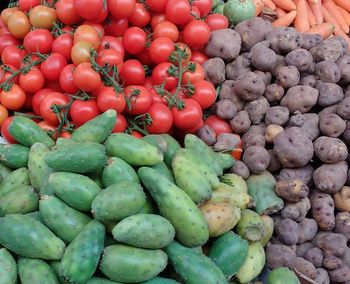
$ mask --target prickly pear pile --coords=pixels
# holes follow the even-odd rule
[[[184,148],[168,134],[152,135],[139,139],[124,133],[111,134],[116,120],[116,111],[109,110],[82,126],[73,133],[71,138],[59,138],[56,143],[31,119],[23,117],[15,117],[9,127],[9,132],[20,144],[0,145],[0,245],[0,283],[16,283],[18,276],[22,284],[45,283],[207,283],[227,283],[232,279],[246,284],[257,277],[266,265],[264,248],[273,233],[273,219],[267,215],[275,212],[283,206],[283,201],[274,193],[274,180],[272,176],[251,176],[246,182],[236,174],[222,174],[234,161],[230,155],[214,152],[196,136],[190,134],[185,137]]]

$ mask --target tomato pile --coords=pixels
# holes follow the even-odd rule
[[[206,110],[216,101],[216,91],[213,85],[205,79],[205,72],[201,65],[207,58],[202,49],[209,39],[211,31],[228,27],[228,21],[222,14],[210,14],[212,7],[212,0],[148,0],[144,1],[128,0],[60,0],[56,1],[20,0],[1,12],[0,31],[0,52],[2,64],[0,71],[0,115],[1,133],[10,142],[15,142],[6,129],[13,115],[24,115],[33,119],[54,138],[61,137],[69,137],[72,131],[108,109],[115,109],[118,114],[114,132],[127,132],[139,137],[143,135],[166,133],[182,136],[187,133],[193,133],[204,124],[203,120]]]

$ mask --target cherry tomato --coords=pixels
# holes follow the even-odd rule
[[[46,95],[41,101],[39,109],[40,114],[47,123],[54,125],[58,125],[59,121],[57,117],[57,114],[53,112],[52,108],[54,105],[63,106],[68,104],[69,102],[69,97],[59,92],[51,92],[47,94]],[[63,108],[60,112],[64,112]]]
[[[219,30],[222,29],[226,29],[229,27],[229,23],[227,18],[223,15],[219,14],[211,14],[206,17],[205,22],[208,26],[211,31]]]
[[[108,17],[108,9],[107,5],[103,5],[102,9],[99,15],[95,18],[91,19],[92,22],[99,24],[104,22]]]
[[[100,42],[100,38],[98,33],[92,26],[88,25],[80,25],[76,30],[74,34],[74,43],[82,42],[86,42],[91,44],[93,48],[97,49],[99,46]]]
[[[60,74],[63,68],[67,65],[67,61],[64,56],[58,53],[52,53],[41,65],[41,70],[45,78],[49,80],[58,80],[60,76]]]
[[[156,85],[160,85],[164,82],[165,82],[165,86],[164,86],[166,90],[171,90],[175,89],[178,83],[178,79],[175,77],[170,76],[168,71],[171,66],[175,67],[174,65],[169,62],[163,62],[165,63],[161,63],[154,67],[152,74],[152,80],[155,86]]]
[[[103,6],[103,0],[74,0],[74,5],[76,13],[82,18],[85,19],[91,20],[97,17],[98,17],[102,10]]]
[[[154,63],[158,64],[164,62],[168,61],[168,60],[170,56],[174,51],[175,50],[175,46],[174,42],[170,39],[165,37],[160,37],[154,40],[153,40],[150,46],[149,51],[150,57]]]
[[[32,68],[28,73],[24,74],[20,74],[19,79],[19,84],[21,88],[22,88],[24,92],[34,93],[39,91],[39,90],[43,88],[45,81],[44,77],[41,71],[37,68]]]
[[[151,24],[152,30],[154,30],[156,26],[162,22],[166,21],[166,19],[165,14],[153,14],[151,20]]]
[[[125,88],[124,92],[126,97],[129,99],[130,103],[131,109],[126,109],[127,112],[134,115],[138,115],[146,113],[146,112],[151,105],[152,103],[152,97],[150,93],[145,87],[136,85],[132,85]]]
[[[236,148],[229,154],[236,160],[241,160],[243,152],[242,148]]]
[[[17,70],[18,69],[11,65],[0,65],[0,84],[5,82],[5,81],[9,80],[10,83],[16,83],[18,80],[18,76],[15,77],[10,80],[11,75],[12,77],[12,72],[16,72]],[[8,69],[9,71],[6,70]]]
[[[14,13],[14,12],[19,11],[19,7],[11,7],[13,8],[8,8],[4,9],[1,13],[0,18],[4,26],[7,26],[9,17]]]
[[[123,112],[125,108],[126,104],[126,102],[123,94],[121,93],[116,94],[115,90],[111,87],[105,87],[99,93],[97,97],[97,103],[98,107],[101,112],[104,112],[109,109],[115,109],[118,114]]]
[[[152,11],[157,13],[161,13],[165,12],[165,8],[168,1],[169,0],[146,0],[147,7],[148,6],[151,10]]]
[[[57,16],[60,21],[66,25],[73,25],[78,23],[81,19],[77,12],[76,12],[74,4],[74,0],[60,0],[55,4],[56,12]]]
[[[9,46],[16,46],[20,44],[20,41],[11,34],[2,34],[4,35],[0,35],[0,55],[2,55],[4,49]]]
[[[10,144],[16,144],[18,143],[11,135],[8,130],[9,126],[11,123],[13,119],[13,116],[10,116],[3,121],[1,125],[1,136],[5,138]]]
[[[58,138],[58,133],[56,131],[56,125],[53,125],[49,123],[44,120],[37,123],[37,125],[41,128],[47,133],[55,140]]]
[[[155,39],[161,37],[167,37],[171,39],[171,40],[175,42],[178,40],[179,36],[179,31],[176,25],[171,22],[167,21],[164,21],[155,26],[155,27],[153,31],[153,38]]]
[[[127,127],[127,122],[124,116],[123,115],[118,113],[116,120],[116,123],[114,129],[113,128],[112,133],[120,133],[125,131]]]
[[[180,129],[190,129],[196,126],[201,121],[202,117],[202,111],[201,107],[195,100],[191,99],[184,99],[184,107],[183,109],[179,109],[176,107],[172,107],[171,111],[173,116],[174,126]]]
[[[118,70],[119,71],[120,71],[123,65],[123,59],[124,59],[119,53],[119,52],[113,49],[105,49],[103,50],[102,50],[98,53],[97,62],[100,66],[108,65],[109,66],[116,66]]]
[[[135,137],[136,138],[140,139],[145,136],[139,132],[135,130],[132,130],[131,133],[131,135]]]
[[[130,54],[137,54],[139,53],[145,48],[147,36],[145,32],[140,28],[136,27],[129,27],[125,32],[122,39],[123,45],[126,51]]]
[[[79,100],[75,100],[72,105],[70,109],[70,116],[72,120],[72,121],[76,126],[80,126],[99,115],[100,113],[97,104],[95,100],[83,101]]]
[[[93,70],[90,63],[82,63],[77,66],[73,72],[73,79],[74,83],[77,87],[77,88],[86,92],[90,92],[99,87],[101,80],[100,74]]]
[[[18,1],[19,7],[22,11],[27,12],[32,8],[36,6],[40,5],[41,0],[20,0]]]
[[[72,36],[68,34],[63,34],[59,36],[53,41],[52,48],[52,52],[54,53],[58,53],[64,56],[67,61],[68,59],[68,62],[71,58],[71,52],[73,45],[74,45]]]
[[[5,64],[11,65],[17,68],[19,68],[22,61],[26,53],[24,50],[22,50],[16,46],[8,46],[4,48],[4,49],[1,56],[1,59],[4,65]]]
[[[182,78],[183,82],[186,84],[190,83],[193,84],[198,81],[204,80],[205,78],[205,71],[201,65],[197,63],[193,62],[191,63],[195,64],[195,69],[193,72],[189,71],[184,72]]]
[[[200,16],[202,17],[206,17],[209,14],[213,7],[213,0],[195,0],[194,2],[194,6],[198,8],[200,12]]]
[[[24,39],[24,44],[25,50],[29,53],[33,53],[38,52],[44,54],[48,54],[51,50],[52,44],[54,40],[54,38],[50,32],[48,30],[44,29],[37,29],[28,33]]]
[[[136,55],[137,60],[140,61],[141,64],[146,65],[149,67],[153,67],[155,65],[153,61],[151,60],[149,52],[149,48],[146,48],[140,53]]]
[[[218,136],[223,133],[233,133],[232,129],[229,123],[224,120],[221,119],[215,115],[210,115],[205,121],[205,125],[207,125],[212,128],[215,132],[217,136]]]
[[[44,88],[34,94],[32,98],[32,108],[35,114],[40,116],[40,104],[42,101],[48,94],[53,92],[53,90],[48,88]]]
[[[205,61],[207,61],[209,58],[203,53],[199,51],[195,50],[194,51],[193,49],[191,58],[190,60],[197,63],[201,65],[203,65]]]
[[[195,6],[192,6],[191,9],[191,17],[195,19],[199,19],[200,17],[200,13],[199,9]]]
[[[128,18],[128,19],[132,26],[141,27],[148,25],[151,19],[151,17],[149,13],[146,9],[144,5],[140,3],[136,3],[135,7],[132,13]]]
[[[207,24],[206,23],[199,20],[191,20],[185,27],[183,32],[184,42],[190,46],[190,47],[197,48],[203,47],[208,42],[210,35],[210,30]]]
[[[59,81],[55,81],[47,80],[45,82],[44,88],[48,88],[53,90],[57,92],[64,92],[61,87],[59,83]]]
[[[138,60],[132,59],[125,61],[121,70],[120,74],[120,78],[123,83],[125,86],[134,85],[141,85],[144,83],[145,79],[145,72],[144,68],[141,63]]]
[[[129,27],[128,18],[116,19],[112,17],[109,17],[107,20],[105,25],[106,25],[105,31],[106,35],[111,36],[118,37],[123,35],[128,28]]]
[[[185,43],[179,42],[175,44],[177,48],[178,49],[186,53],[186,56],[182,58],[181,62],[182,66],[186,66],[184,65],[190,60],[192,53],[191,49]],[[176,62],[174,63],[177,67],[179,65],[178,62],[179,61],[178,52],[175,52],[173,55],[174,59],[176,59]]]
[[[75,65],[73,64],[67,64],[62,70],[59,76],[59,82],[61,87],[63,91],[68,93],[69,94],[74,94],[79,90],[74,83],[73,76],[73,72],[75,68]]]
[[[0,125],[4,124],[3,123],[8,117],[9,116],[8,111],[3,105],[0,105]]]
[[[84,42],[76,42],[78,43],[74,44],[71,50],[71,58],[74,64],[78,65],[85,62],[85,63],[89,63],[90,61],[90,53],[92,46],[90,43]]]
[[[165,97],[163,97],[159,94],[157,92],[154,88],[150,88],[149,90],[151,94],[152,98],[152,102],[153,104],[157,103],[161,103],[162,104],[167,105],[167,101],[166,101]]]
[[[155,103],[151,105],[151,106],[147,111],[149,114],[152,120],[151,124],[146,126],[147,131],[152,134],[161,134],[166,133],[171,129],[173,122],[172,112],[170,110],[167,106],[161,103]]]
[[[30,23],[34,28],[41,28],[50,30],[53,28],[54,24],[57,20],[56,10],[52,8],[42,5],[38,5],[31,10],[30,13],[29,17]]]
[[[8,28],[12,35],[19,39],[24,39],[25,36],[30,32],[31,26],[28,18],[24,12],[20,11],[16,11],[9,17],[8,22]]]
[[[70,139],[72,135],[72,134],[66,131],[62,131],[64,132],[61,132],[60,137],[62,138],[66,138]]]
[[[109,9],[110,14],[114,17],[118,19],[126,18],[130,16],[132,14],[136,4],[136,1],[134,0],[107,0],[107,4]]]
[[[124,48],[121,42],[117,38],[110,36],[105,36],[101,38],[101,39],[99,51],[106,49],[111,49],[117,51],[120,57],[123,58],[124,58],[125,52]]]
[[[3,89],[0,95],[0,103],[5,107],[10,110],[17,110],[21,108],[24,104],[26,99],[26,95],[22,88],[18,85],[14,84],[9,91],[4,91]]]
[[[95,30],[98,34],[99,40],[105,35],[104,27],[100,23],[96,23],[91,20],[87,20],[83,21],[82,25],[86,25],[90,26],[95,29]]]
[[[168,0],[165,9],[165,13],[167,20],[175,24],[183,24],[189,21],[191,17],[191,8],[190,4],[188,0]]]
[[[193,95],[190,97],[195,100],[201,105],[202,109],[205,109],[211,106],[215,103],[216,97],[216,92],[215,88],[212,83],[209,82],[204,80],[200,80],[202,81],[198,81],[194,82],[194,86],[195,90]]]

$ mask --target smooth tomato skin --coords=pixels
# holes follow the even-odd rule
[[[197,50],[193,50],[192,53],[191,58],[190,60],[197,63],[201,65],[203,65],[205,61],[207,61],[209,58],[203,53]]]
[[[1,23],[0,24],[0,28],[8,27],[7,26],[9,17],[15,12],[20,10],[19,7],[14,7],[10,8],[3,9],[0,16]]]
[[[209,14],[213,7],[213,0],[195,0],[194,2],[194,6],[197,7],[200,12],[200,16],[202,17],[206,17]]]
[[[148,112],[152,120],[151,124],[146,126],[147,131],[152,134],[160,134],[167,133],[171,128],[173,124],[173,120],[172,113],[169,108],[165,105],[161,103],[153,103],[149,109],[146,111]]]
[[[209,82],[204,80],[202,80],[194,83],[194,87],[195,89],[194,93],[191,98],[195,100],[201,105],[202,109],[206,109],[213,105],[215,103],[216,97],[216,90],[212,83]]]
[[[9,80],[12,74],[12,72],[14,72],[18,71],[18,69],[11,65],[4,65],[0,66],[0,84],[6,82],[4,81]],[[18,82],[18,76],[15,77],[10,80],[11,83],[15,83]],[[9,70],[11,71],[6,71],[2,68],[5,67],[5,66],[11,69]],[[1,88],[0,90],[1,92]]]
[[[147,77],[144,82],[143,85],[145,87],[149,90],[153,89],[154,86],[153,85],[152,78],[151,77]]]
[[[232,128],[231,128],[229,123],[224,120],[221,119],[215,115],[210,115],[205,121],[205,125],[207,125],[212,128],[215,132],[217,136],[218,136],[223,133],[227,133],[229,134],[233,133]]]
[[[73,76],[73,72],[75,68],[75,65],[73,64],[67,64],[62,70],[59,77],[59,83],[63,91],[68,93],[69,94],[74,94],[79,90],[74,83]]]
[[[229,27],[229,23],[227,18],[223,15],[219,14],[211,14],[206,17],[205,22],[208,26],[211,31],[219,30],[222,29],[226,29]]]
[[[144,137],[144,135],[139,132],[135,130],[132,130],[131,133],[131,135],[135,137],[136,138],[140,139]]]
[[[84,42],[78,42],[74,44],[71,50],[71,58],[73,63],[77,65],[78,65],[85,62],[85,63],[89,63],[90,61],[90,53],[92,46],[90,43]]]
[[[82,25],[86,25],[90,26],[95,29],[95,30],[98,34],[99,41],[102,37],[104,37],[105,34],[104,27],[102,24],[93,22],[92,20],[86,20],[82,22]]]
[[[4,49],[9,46],[16,46],[20,45],[20,41],[11,34],[4,34],[0,35],[0,55],[2,55]]]
[[[104,112],[110,109],[114,109],[118,114],[123,112],[126,106],[126,102],[123,94],[121,93],[116,94],[115,90],[111,87],[104,87],[98,94],[97,99],[97,103],[98,107],[101,112]]]
[[[55,126],[59,124],[59,121],[56,114],[51,110],[51,106],[56,105],[64,105],[68,104],[70,98],[62,93],[53,91],[47,94],[46,95],[41,101],[39,109],[40,109],[40,114],[46,122],[50,124]]]
[[[128,19],[132,26],[140,27],[144,27],[150,23],[151,17],[151,16],[143,4],[139,3],[136,3],[135,7],[132,13],[128,18]]]
[[[153,32],[153,39],[155,39],[161,37],[166,37],[170,39],[174,42],[175,42],[178,40],[179,36],[179,31],[176,25],[173,23],[169,21],[162,21],[154,27]]]
[[[33,53],[38,52],[44,54],[48,54],[51,50],[52,44],[54,40],[54,38],[50,32],[48,30],[44,29],[37,29],[30,32],[25,36],[24,40],[24,44],[25,50],[29,53]]]
[[[64,132],[61,132],[60,137],[63,138],[69,138],[67,139],[71,138],[72,134],[66,131],[62,131]]]
[[[59,81],[55,81],[47,80],[45,82],[44,88],[49,88],[57,92],[64,92],[61,87],[59,83]]]
[[[81,42],[86,42],[91,44],[93,48],[97,49],[99,47],[100,41],[100,37],[98,33],[93,27],[89,25],[88,25],[85,24],[81,25],[75,30],[74,35],[74,43]]]
[[[195,70],[194,72],[188,71],[184,72],[182,78],[183,82],[186,84],[190,83],[193,84],[198,81],[204,80],[205,78],[205,71],[203,67],[199,64],[195,62],[192,62],[196,65]]]
[[[4,124],[3,123],[9,116],[8,110],[2,105],[0,105],[0,125]]]
[[[28,12],[31,8],[32,8],[36,6],[40,5],[41,0],[20,0],[18,1],[19,7],[22,11]]]
[[[132,14],[134,9],[136,5],[136,1],[134,0],[107,0],[107,4],[109,9],[110,14],[114,17],[118,19],[126,18],[130,16]]]
[[[51,81],[57,80],[59,79],[62,69],[67,65],[67,61],[65,57],[59,53],[52,53],[41,65],[41,70],[44,76],[47,80],[53,80]]]
[[[152,67],[156,64],[151,60],[149,52],[149,48],[147,48],[145,49],[135,56],[136,58],[141,64],[146,65],[149,67]]]
[[[118,37],[123,35],[128,28],[129,27],[128,18],[116,19],[112,17],[109,17],[106,22],[105,25],[105,34],[109,36]]]
[[[191,17],[191,7],[188,0],[168,0],[168,1],[165,7],[165,13],[167,20],[175,24],[183,24],[189,21]]]
[[[25,93],[26,92],[33,93],[37,92],[43,88],[45,81],[45,79],[41,71],[37,68],[32,68],[28,73],[24,74],[20,74],[19,79],[19,84]]]
[[[210,36],[210,30],[207,24],[206,23],[199,20],[191,20],[185,27],[183,33],[184,42],[189,46],[192,48],[200,48],[207,44],[209,40]]]
[[[1,125],[1,136],[5,138],[10,144],[16,144],[18,143],[11,135],[8,130],[9,126],[11,123],[13,119],[13,116],[10,116],[3,121]]]
[[[10,90],[6,92],[7,91],[2,90],[0,94],[0,103],[5,107],[10,110],[17,110],[21,108],[25,103],[26,99],[26,95],[22,88],[18,85],[14,84]]]
[[[165,37],[160,37],[154,40],[153,40],[150,46],[149,51],[150,57],[153,62],[157,64],[159,64],[168,61],[168,60],[170,56],[174,51],[175,50],[175,46],[174,42],[170,39]]]
[[[146,33],[140,28],[136,27],[129,27],[125,32],[123,36],[122,42],[125,50],[130,54],[134,55],[139,53],[145,48],[147,37]]]
[[[149,90],[151,94],[152,98],[152,104],[159,103],[163,104],[167,106],[167,102],[165,98],[158,94],[154,88],[152,86]]]
[[[7,65],[11,65],[17,68],[19,68],[22,61],[26,53],[24,50],[22,50],[16,46],[8,46],[4,48],[4,49],[1,56],[2,63]]]
[[[101,38],[99,51],[101,51],[107,49],[111,49],[116,51],[121,58],[124,58],[125,54],[125,51],[122,42],[116,38],[112,36],[104,36]]]
[[[44,88],[34,94],[32,98],[32,108],[35,114],[39,116],[41,115],[40,112],[40,105],[42,101],[48,94],[53,92],[53,90],[48,88]]]
[[[102,9],[99,15],[95,18],[91,19],[92,22],[99,24],[103,23],[108,17],[108,9],[107,5],[103,5]]]
[[[73,81],[77,88],[86,92],[90,92],[98,88],[101,82],[101,78],[99,74],[94,70],[92,68],[90,63],[82,63],[77,66],[73,72]]]
[[[161,13],[165,12],[165,8],[168,1],[169,0],[146,0],[146,3],[150,10],[157,13]]]
[[[19,39],[23,39],[30,31],[31,27],[29,20],[27,16],[24,12],[20,11],[16,11],[9,17],[7,26],[12,35]]]
[[[79,126],[83,125],[83,124],[99,115],[100,111],[95,100],[83,101],[79,100],[75,100],[72,105],[70,109],[70,116],[74,125]]]
[[[114,129],[113,128],[112,133],[120,133],[124,132],[127,128],[127,122],[124,116],[123,115],[118,113],[116,120],[116,123]]]
[[[74,2],[74,0],[60,0],[55,4],[56,12],[57,16],[60,21],[66,25],[72,25],[76,24],[81,21],[81,17],[78,14],[75,9]]]
[[[175,127],[179,128],[180,129],[190,129],[194,127],[199,123],[202,118],[202,114],[203,115],[201,106],[194,100],[192,99],[183,99],[185,106],[183,109],[180,110],[174,106],[171,110],[173,117]]]
[[[242,148],[237,148],[233,150],[230,154],[235,160],[241,160],[243,152]]]
[[[44,120],[42,121],[40,121],[36,124],[46,132],[49,133],[51,132],[53,134],[49,135],[55,140],[58,138],[58,134],[59,133],[55,132],[56,128],[56,125],[53,125],[49,123]]]
[[[152,80],[154,85],[160,85],[164,82],[165,82],[165,86],[163,87],[167,90],[171,90],[175,89],[178,83],[178,78],[170,76],[168,72],[170,66],[175,66],[169,62],[163,62],[165,63],[161,63],[154,67],[152,74]]]
[[[103,0],[74,0],[74,7],[76,12],[80,17],[84,19],[91,20],[97,17],[98,17],[102,10],[103,6]]]
[[[120,75],[121,83],[122,81],[125,86],[134,85],[141,85],[144,83],[145,79],[145,71],[143,66],[139,61],[134,59],[130,59],[130,60],[125,61],[121,70]]]
[[[120,56],[120,55],[117,50],[111,49],[105,49],[98,52],[97,63],[101,66],[103,66],[107,64],[110,66],[116,66],[118,70],[119,71],[120,71],[123,65],[123,60],[124,58]]]
[[[71,59],[71,51],[74,44],[74,42],[72,36],[68,34],[63,34],[55,38],[55,39],[52,44],[52,52],[54,53],[58,53],[64,56],[64,58],[68,61],[72,60]]]
[[[41,28],[51,30],[53,27],[55,22],[57,21],[57,17],[56,10],[52,8],[43,5],[39,5],[30,10],[29,18],[31,25],[35,28]]]
[[[151,105],[152,103],[152,97],[149,91],[143,86],[136,85],[133,85],[126,87],[124,91],[125,95],[129,100],[131,109],[126,108],[126,112],[133,115],[138,115],[146,113],[146,112]]]
[[[153,14],[151,20],[151,24],[152,30],[154,30],[156,26],[162,22],[166,21],[166,19],[165,14]]]

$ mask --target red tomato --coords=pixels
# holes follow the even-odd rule
[[[139,53],[145,48],[147,37],[146,33],[140,28],[136,27],[129,27],[125,32],[123,36],[122,42],[125,49],[129,54],[137,54]]]
[[[47,80],[46,79],[44,87],[47,88],[51,89],[57,92],[64,92],[61,87],[59,83],[59,81],[55,81]]]
[[[56,131],[56,125],[49,124],[49,123],[45,121],[41,121],[36,124],[39,126],[46,132],[54,139],[57,139],[58,137],[58,133]]]
[[[123,59],[124,59],[116,50],[112,49],[105,49],[98,52],[97,62],[100,66],[104,66],[106,65],[111,66],[109,67],[116,66],[118,70],[119,71],[120,71],[123,65]]]
[[[152,102],[153,104],[157,103],[161,103],[162,104],[167,105],[167,101],[166,101],[165,97],[163,97],[159,94],[157,92],[154,88],[150,88],[149,90],[151,94],[152,98]]]
[[[160,134],[167,133],[171,128],[173,124],[173,120],[172,113],[169,108],[165,105],[161,103],[155,103],[151,105],[151,106],[147,111],[149,114],[152,120],[151,124],[146,126],[147,131],[152,134]]]
[[[199,19],[200,17],[200,13],[199,9],[195,6],[192,6],[191,9],[191,17],[195,19]]]
[[[167,20],[175,24],[183,24],[189,21],[191,17],[191,8],[190,4],[188,0],[168,0],[165,9],[165,13]]]
[[[151,17],[149,13],[143,4],[139,3],[136,3],[135,7],[132,13],[128,18],[128,19],[131,24],[132,25],[138,27],[144,27],[150,23]]]
[[[55,4],[56,12],[57,16],[60,21],[66,25],[73,25],[78,23],[81,19],[77,12],[76,12],[74,4],[74,0],[60,0]]]
[[[11,34],[4,34],[0,35],[0,55],[2,55],[4,49],[9,46],[16,46],[20,45],[20,41]]]
[[[175,50],[175,46],[174,42],[170,39],[165,37],[160,37],[156,39],[151,43],[149,50],[150,57],[153,62],[157,64],[168,61],[168,60],[170,56],[174,51]]]
[[[53,92],[53,90],[48,88],[45,88],[35,93],[32,98],[32,108],[35,114],[40,116],[40,104],[42,101],[48,94]]]
[[[12,72],[16,72],[17,70],[18,69],[11,65],[0,65],[0,84],[5,82],[5,81],[9,80],[12,75]],[[17,77],[11,79],[10,82],[12,83],[16,83],[18,80],[18,76],[15,76]],[[9,68],[10,71],[5,71],[4,69],[5,67]],[[0,90],[1,92],[1,88]]]
[[[241,160],[241,159],[243,152],[242,148],[237,148],[233,150],[230,154],[235,160]]]
[[[203,65],[205,61],[207,61],[209,58],[203,53],[199,51],[195,50],[194,51],[193,49],[191,58],[190,60],[197,63],[201,65]]]
[[[216,99],[216,92],[215,88],[212,83],[209,82],[204,80],[202,80],[194,83],[194,87],[195,89],[194,94],[190,97],[195,100],[201,105],[202,109],[204,109],[208,108],[214,104]]]
[[[229,27],[229,23],[227,18],[224,15],[220,14],[211,14],[206,17],[205,22],[208,26],[211,31],[219,30],[222,29],[226,29]]]
[[[190,46],[192,48],[198,48],[202,47],[207,44],[208,41],[210,36],[210,30],[207,24],[206,23],[199,20],[191,20],[185,27],[183,32],[184,42]]]
[[[67,64],[62,70],[59,77],[59,83],[63,91],[68,93],[69,94],[74,94],[79,90],[74,83],[73,76],[73,72],[75,68],[75,65],[73,64]]]
[[[26,95],[22,88],[18,85],[14,84],[9,91],[4,91],[3,89],[0,95],[0,101],[3,106],[10,110],[17,110],[21,108],[24,104],[26,100]]]
[[[71,138],[72,134],[66,131],[62,131],[64,132],[61,132],[60,137],[63,138],[69,138],[67,139]]]
[[[151,10],[152,11],[158,13],[163,13],[165,11],[165,7],[168,1],[169,0],[146,0],[147,7],[148,6]]]
[[[45,78],[49,80],[58,80],[60,76],[60,74],[63,68],[67,65],[67,61],[64,56],[59,53],[52,53],[41,65],[41,70]]]
[[[138,115],[146,113],[146,112],[151,105],[152,103],[152,97],[150,93],[145,87],[137,85],[132,85],[125,88],[124,92],[126,97],[128,98],[130,103],[131,109],[126,109],[127,112],[134,115]]]
[[[156,26],[162,22],[166,21],[166,19],[165,14],[153,14],[151,20],[151,24],[152,30],[154,30]]]
[[[67,105],[69,101],[69,97],[59,92],[51,92],[47,94],[46,95],[41,101],[39,109],[40,114],[47,123],[54,125],[58,125],[59,121],[56,113],[53,112],[52,107],[55,105],[62,106]],[[61,110],[62,113],[65,110]]]
[[[101,38],[101,39],[99,51],[106,49],[111,49],[116,51],[121,58],[124,58],[125,52],[124,48],[121,42],[121,41],[114,37],[110,36],[105,36]]]
[[[18,2],[19,8],[23,11],[27,12],[32,8],[37,6],[40,5],[41,0],[19,0]]]
[[[136,138],[140,139],[145,136],[139,132],[135,130],[133,130],[132,132],[131,130],[131,135],[135,137]]]
[[[153,83],[151,77],[147,77],[144,82],[143,85],[145,87],[149,90],[151,90],[153,87]]]
[[[106,25],[105,31],[106,35],[111,36],[118,37],[123,35],[128,28],[129,24],[128,23],[128,18],[116,19],[112,17],[109,17],[105,25]]]
[[[55,39],[52,44],[52,52],[54,53],[58,53],[64,56],[67,61],[70,61],[71,57],[71,51],[74,44],[72,36],[69,34],[62,34]]]
[[[169,62],[163,62],[165,63],[161,63],[154,67],[152,74],[152,80],[155,86],[156,85],[160,85],[164,82],[165,82],[165,86],[164,86],[166,90],[171,90],[175,89],[178,83],[178,79],[175,77],[170,76],[168,72],[169,68],[174,65]]]
[[[8,118],[9,114],[7,109],[4,106],[0,105],[0,125],[2,125],[4,121]]]
[[[112,133],[120,133],[125,131],[127,127],[127,122],[125,118],[122,114],[118,114],[116,119],[116,123],[114,129],[113,128]]]
[[[107,0],[107,4],[109,9],[110,14],[114,17],[118,19],[126,18],[130,16],[132,14],[136,4],[136,1],[134,0]]]
[[[144,49],[141,53],[140,53],[136,55],[137,60],[139,60],[141,64],[146,65],[150,67],[153,67],[155,65],[153,61],[151,60],[149,52],[149,48]]]
[[[120,78],[123,83],[125,86],[134,85],[141,85],[144,83],[145,79],[145,72],[144,68],[141,63],[137,60],[133,59],[131,59],[124,62],[122,69],[120,73]]]
[[[30,32],[25,36],[24,41],[24,46],[27,52],[29,53],[33,53],[38,52],[44,54],[46,54],[50,52],[54,38],[50,32],[48,30],[44,29],[37,29]]]
[[[24,50],[22,50],[16,46],[8,46],[4,48],[4,49],[1,56],[2,63],[7,65],[11,65],[17,68],[19,68],[22,61],[26,53]]]
[[[194,2],[194,6],[197,7],[200,12],[200,16],[203,17],[207,16],[209,14],[213,7],[213,0],[195,0]]]
[[[103,0],[74,0],[74,7],[76,12],[81,18],[90,20],[95,18],[99,16],[99,15],[102,11],[103,5]]]
[[[193,62],[195,65],[195,69],[193,72],[189,71],[184,72],[182,78],[183,82],[186,84],[188,84],[190,82],[192,84],[198,81],[204,80],[205,78],[205,71],[201,65],[197,63]]]
[[[74,44],[78,43],[79,42],[83,42],[90,43],[96,50],[99,46],[100,42],[100,37],[98,33],[92,26],[83,24],[85,25],[81,25],[75,30],[73,38],[74,38]]]
[[[13,116],[10,116],[3,121],[1,125],[1,133],[2,137],[4,137],[8,142],[12,144],[16,144],[18,143],[11,135],[8,130],[9,126],[11,123],[13,119]]]
[[[197,125],[192,128],[188,129],[176,129],[175,136],[176,136],[178,140],[183,141],[186,135],[188,134],[192,134],[194,133],[202,127],[204,126],[204,123],[202,118]]]
[[[24,74],[20,74],[19,79],[19,84],[25,93],[26,92],[33,93],[37,92],[43,88],[45,81],[44,77],[41,71],[37,68],[32,68],[28,73]]]
[[[70,116],[72,120],[72,121],[76,126],[80,126],[99,115],[100,113],[97,104],[95,100],[83,101],[79,100],[75,100],[72,105],[70,109]]]
[[[98,107],[101,112],[104,112],[109,109],[115,109],[118,114],[123,112],[125,108],[126,104],[126,102],[123,94],[121,93],[116,94],[115,90],[111,87],[104,87],[98,94],[97,99],[97,103]]]
[[[86,20],[84,21],[83,21],[82,25],[88,25],[92,27],[98,34],[98,39],[100,40],[105,34],[104,27],[100,23],[96,23],[92,20]]]
[[[86,92],[90,92],[99,87],[101,80],[100,74],[93,70],[90,63],[82,63],[77,66],[73,72],[73,81],[77,88]]]
[[[179,36],[179,31],[176,25],[171,22],[167,21],[162,21],[162,22],[155,26],[155,27],[153,30],[153,38],[155,39],[161,37],[165,37],[169,38],[173,41],[175,42],[178,40]]]
[[[24,104],[21,109],[22,110],[28,110],[26,111],[32,110],[32,101],[33,93],[26,93],[26,99]],[[32,115],[35,113],[29,113],[31,112],[27,113]],[[0,111],[0,115],[1,117],[1,113]]]
[[[104,22],[108,17],[108,9],[107,5],[103,5],[102,9],[98,17],[95,18],[91,20],[92,22],[97,23],[99,24]]]
[[[175,107],[171,109],[173,117],[175,127],[179,128],[180,129],[190,129],[196,126],[201,121],[202,117],[202,111],[201,107],[195,100],[189,99],[184,99],[184,105],[185,105],[183,109],[179,109]]]
[[[232,129],[229,123],[224,120],[221,119],[215,115],[210,115],[205,121],[205,125],[207,125],[212,128],[215,132],[217,136],[218,136],[223,133],[233,133]]]

